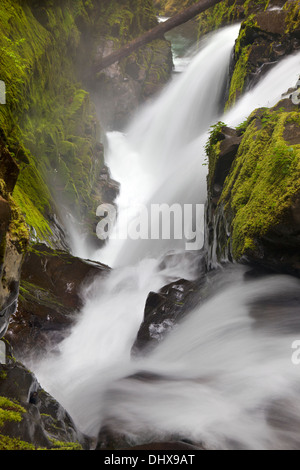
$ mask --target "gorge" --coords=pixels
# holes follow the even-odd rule
[[[220,2],[212,14],[225,7],[222,22],[215,21],[215,30],[190,42],[178,33],[171,37],[175,68],[164,84],[155,84],[145,103],[136,101],[128,120],[123,118],[132,104],[125,104],[124,114],[116,117],[119,95],[103,119],[102,140],[93,144],[107,166],[96,171],[97,161],[89,169],[92,180],[96,174],[105,182],[101,200],[98,189],[92,193],[93,207],[100,202],[116,204],[118,214],[115,229],[121,231],[129,212],[134,221],[137,207],[156,204],[203,205],[203,212],[199,226],[192,228],[201,234],[201,243],[196,250],[185,250],[185,239],[133,240],[111,239],[104,245],[83,230],[88,222],[63,199],[58,198],[60,221],[52,217],[52,236],[48,239],[40,233],[31,234],[29,248],[21,247],[26,253],[22,268],[18,309],[12,317],[4,340],[17,354],[17,360],[10,357],[0,369],[0,410],[13,409],[21,418],[0,420],[2,443],[12,440],[43,448],[125,449],[146,448],[156,445],[209,450],[262,449],[299,449],[298,368],[292,362],[293,344],[299,335],[299,227],[299,150],[300,140],[299,107],[291,101],[299,76],[300,58],[298,48],[298,1],[258,6],[254,2],[245,19],[241,17],[240,2]],[[89,84],[100,122],[113,92],[108,87],[125,72],[112,65],[97,94],[95,83]],[[60,145],[59,162],[66,160],[72,173],[71,154],[79,151],[78,145],[71,150],[73,138]],[[121,79],[120,97],[135,96],[136,83]],[[278,51],[278,42],[286,51],[270,61],[264,55],[269,46]],[[157,67],[164,68],[168,45],[164,42],[164,60]],[[97,109],[105,92],[107,97],[102,110]],[[293,25],[281,26],[293,14]],[[175,55],[184,40],[184,54]],[[225,17],[231,8],[233,24]],[[208,20],[207,16],[200,20],[201,29]],[[95,228],[96,209],[90,223]],[[14,391],[12,384],[16,379],[20,383]],[[127,70],[132,70],[135,61],[129,62]],[[89,205],[88,191],[83,204]]]

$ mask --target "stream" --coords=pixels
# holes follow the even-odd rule
[[[107,279],[93,282],[84,289],[85,304],[71,333],[61,344],[59,352],[31,366],[43,387],[65,407],[81,430],[91,436],[97,436],[104,424],[124,435],[134,444],[158,440],[183,439],[202,444],[209,449],[293,449],[300,445],[299,369],[292,363],[292,344],[300,334],[300,324],[293,301],[299,291],[299,281],[289,276],[278,275],[249,278],[246,266],[234,265],[219,267],[216,274],[209,282],[210,294],[206,301],[197,307],[146,357],[132,358],[131,349],[143,319],[145,303],[149,292],[157,292],[164,286],[179,279],[195,280],[204,236],[204,212],[207,172],[205,147],[210,127],[220,120],[234,127],[244,121],[255,108],[275,105],[283,93],[298,81],[300,54],[288,57],[268,73],[256,87],[246,93],[229,113],[223,114],[222,103],[227,84],[231,54],[239,31],[239,25],[233,25],[210,35],[195,50],[193,46],[185,57],[177,58],[176,72],[166,87],[155,99],[138,110],[125,132],[111,132],[107,134],[106,160],[113,178],[121,183],[121,191],[117,200],[118,216],[111,238],[104,247],[93,254],[93,258],[114,268]],[[150,209],[153,204],[161,204],[200,207],[199,217],[189,232],[198,234],[195,246],[186,250],[190,237],[182,239],[121,238],[116,235],[125,232],[129,220],[136,221],[141,207]],[[83,259],[88,252],[82,244],[79,254]]]

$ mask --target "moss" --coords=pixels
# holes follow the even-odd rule
[[[288,112],[271,110],[267,112],[268,117],[267,122],[263,123],[266,112],[261,113],[261,117],[257,119],[257,113],[252,114],[246,129],[237,155],[231,171],[225,182],[221,198],[217,205],[222,206],[232,222],[231,235],[233,256],[237,261],[258,247],[257,242],[276,226],[284,222],[287,212],[300,191],[300,144],[290,145],[283,139],[284,131],[288,123],[292,120],[299,119],[299,114],[295,112]],[[217,143],[210,150],[210,155],[217,154]],[[212,158],[210,169],[214,169],[214,162]]]
[[[79,443],[58,441],[59,440],[51,439],[50,440],[52,444],[51,449],[51,450],[72,451],[74,451],[83,450],[81,445]]]
[[[20,422],[22,419],[22,414],[26,412],[26,410],[21,406],[17,403],[5,397],[0,396],[0,428],[3,426],[5,422]]]
[[[286,34],[288,34],[292,33],[295,29],[299,28],[300,18],[300,6],[298,1],[293,1],[295,2],[286,2],[284,6],[283,5],[283,10],[287,12],[286,25]]]
[[[25,450],[32,451],[37,449],[34,445],[16,438],[12,438],[8,436],[0,434],[0,450],[17,451],[27,451]]]
[[[225,110],[229,109],[233,105],[234,105],[237,99],[242,93],[244,91],[245,83],[246,78],[248,73],[248,61],[249,55],[251,51],[251,46],[246,47],[248,48],[243,49],[235,66],[233,74],[231,80],[228,100],[226,104]]]
[[[11,220],[9,228],[9,236],[10,240],[17,248],[20,253],[25,253],[28,247],[29,241],[29,232],[24,218],[22,214],[20,209],[11,196],[7,199],[9,200],[11,211]]]
[[[0,370],[0,380],[5,380],[7,378],[7,374],[6,371],[2,370]]]
[[[87,205],[91,205],[91,188],[104,162],[96,158],[95,147],[99,139],[99,129],[95,111],[89,100],[89,95],[76,80],[75,62],[76,50],[79,45],[80,33],[76,23],[79,16],[88,16],[83,2],[65,0],[58,6],[49,1],[46,7],[35,5],[29,2],[20,3],[9,0],[4,0],[0,6],[0,61],[1,79],[7,83],[7,105],[0,107],[0,126],[8,144],[20,163],[26,161],[27,165],[22,164],[19,178],[14,193],[14,197],[26,219],[32,238],[53,243],[51,222],[56,211],[55,204],[57,194],[63,200],[66,187],[66,199],[71,200],[79,215],[84,213]],[[65,159],[64,173],[59,175],[61,158]],[[81,137],[80,146],[72,142],[72,136]]]

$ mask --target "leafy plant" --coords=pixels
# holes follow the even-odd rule
[[[226,125],[224,122],[220,121],[210,127],[210,135],[208,140],[205,146],[205,150],[207,155],[209,155],[210,148],[216,144],[221,140],[220,137],[220,133],[223,127],[227,126]]]

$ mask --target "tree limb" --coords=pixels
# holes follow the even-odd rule
[[[165,33],[178,26],[185,23],[193,18],[197,15],[214,6],[223,0],[202,0],[185,9],[164,22],[158,25],[152,29],[142,34],[142,35],[128,43],[124,46],[103,58],[100,63],[96,68],[96,73],[100,72],[107,67],[120,60],[126,57],[140,47],[154,40],[162,37]]]

